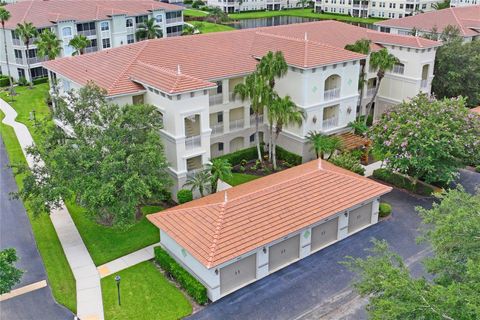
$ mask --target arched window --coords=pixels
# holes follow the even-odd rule
[[[325,81],[324,86],[324,98],[325,100],[329,100],[334,99],[340,97],[341,79],[340,75],[335,74],[334,75],[330,75]]]
[[[393,68],[393,73],[400,74],[404,74],[404,64],[400,63],[396,63]]]
[[[163,18],[161,14],[155,16],[155,20],[157,23],[161,23],[163,20]]]
[[[64,27],[62,30],[62,36],[64,37],[68,37],[72,36],[72,28],[70,27]]]
[[[129,27],[133,27],[133,19],[129,18],[130,19],[126,19],[126,27],[129,28]]]

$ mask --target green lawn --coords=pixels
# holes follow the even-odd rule
[[[202,33],[207,33],[218,32],[235,30],[234,28],[229,26],[218,24],[202,21],[187,21],[187,23],[189,23],[195,26]]]
[[[384,20],[383,19],[375,18],[364,18],[352,17],[347,15],[324,13],[314,13],[311,8],[304,9],[292,9],[276,11],[267,11],[249,12],[228,14],[231,19],[243,19],[264,18],[278,16],[294,16],[317,19],[327,20],[327,19],[343,21],[351,22],[372,23]]]
[[[200,10],[194,9],[186,9],[184,10],[183,11],[183,15],[186,17],[190,16],[191,17],[204,17],[208,15],[208,13]]]
[[[53,295],[58,302],[74,312],[76,312],[76,287],[74,278],[50,218],[46,215],[35,217],[34,218],[27,204],[26,205],[27,211],[31,224],[36,243],[46,269],[49,284],[52,290]],[[11,164],[27,164],[13,129],[9,126],[0,123],[0,132]],[[16,175],[15,179],[20,189],[22,186],[22,176]],[[4,118],[4,114],[0,111],[0,121]]]
[[[182,292],[179,290],[167,280],[163,276],[152,262],[147,261],[119,272],[121,279],[120,286],[121,302],[121,306],[118,305],[116,283],[114,279],[116,274],[106,277],[101,280],[103,299],[105,318],[106,320],[127,319],[138,319],[147,320],[160,319],[164,320],[171,319],[180,319],[192,313],[192,307]]]
[[[227,179],[225,179],[225,182],[232,186],[240,185],[241,184],[260,178],[260,176],[253,175],[249,174],[237,173],[232,173],[232,174],[231,178]]]

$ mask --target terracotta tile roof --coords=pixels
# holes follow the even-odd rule
[[[270,175],[194,201],[148,216],[151,222],[164,231],[198,260],[208,268],[212,268],[243,254],[297,231],[362,202],[379,196],[391,191],[391,188],[355,174],[324,161],[317,160],[274,174]]]
[[[350,44],[361,38],[373,39],[372,49],[377,50],[381,47],[380,42],[419,48],[438,46],[438,42],[414,37],[393,35],[370,30],[335,21],[320,21],[282,26],[224,32],[150,40],[85,55],[58,59],[44,63],[45,67],[83,86],[90,79],[108,91],[109,95],[132,93],[144,89],[131,80],[130,67],[135,66],[134,62],[141,62],[152,67],[151,72],[156,73],[155,68],[175,70],[180,66],[182,73],[198,80],[196,84],[204,83],[207,88],[207,82],[229,77],[233,77],[248,74],[254,71],[258,61],[254,57],[259,57],[269,50],[282,49],[288,64],[295,66],[310,67],[359,59],[364,56],[343,49],[345,45]],[[171,86],[156,88],[171,93],[176,92]]]
[[[348,132],[349,133],[344,133],[337,136],[341,139],[343,146],[344,149],[349,150],[357,149],[361,147],[371,145],[371,141],[368,139],[364,137]]]
[[[5,24],[5,29],[15,29],[18,23],[31,22],[38,28],[51,26],[60,21],[73,20],[79,22],[95,21],[108,19],[112,15],[124,14],[130,16],[145,14],[149,11],[163,9],[167,11],[180,10],[184,8],[175,5],[151,0],[138,0],[134,1],[118,0],[84,0],[80,1],[64,0],[54,0],[52,1],[22,1],[17,3],[5,5],[5,8],[11,13],[11,17]]]
[[[375,23],[375,25],[409,29],[416,28],[423,31],[429,31],[436,27],[440,33],[446,26],[450,25],[457,26],[460,30],[462,36],[473,36],[480,35],[480,5],[476,5],[474,6],[452,7],[436,11],[434,11],[398,19],[391,19]]]
[[[470,111],[476,113],[480,115],[480,106],[470,109]]]

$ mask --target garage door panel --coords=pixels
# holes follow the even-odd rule
[[[338,217],[323,223],[313,228],[312,229],[311,245],[312,251],[318,250],[320,248],[336,240],[337,240],[338,230]]]
[[[249,256],[227,266],[220,269],[220,290],[221,294],[223,294],[233,290],[255,279],[256,277],[256,254],[254,254]]]
[[[358,208],[354,210],[350,211],[349,216],[348,232],[351,233],[364,227],[370,224],[371,224],[372,210],[372,203],[370,203],[366,205]]]
[[[298,234],[297,236],[287,239],[270,247],[269,250],[269,271],[274,270],[282,266],[286,265],[299,258],[300,246],[300,237]]]

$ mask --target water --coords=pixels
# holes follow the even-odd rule
[[[274,16],[276,17],[261,18],[245,19],[237,20],[233,22],[226,24],[227,25],[237,29],[248,29],[253,28],[274,26],[291,24],[298,23],[310,22],[320,20],[318,19],[301,17],[291,16]],[[371,29],[374,29],[372,24],[353,22],[345,22],[353,25]]]

